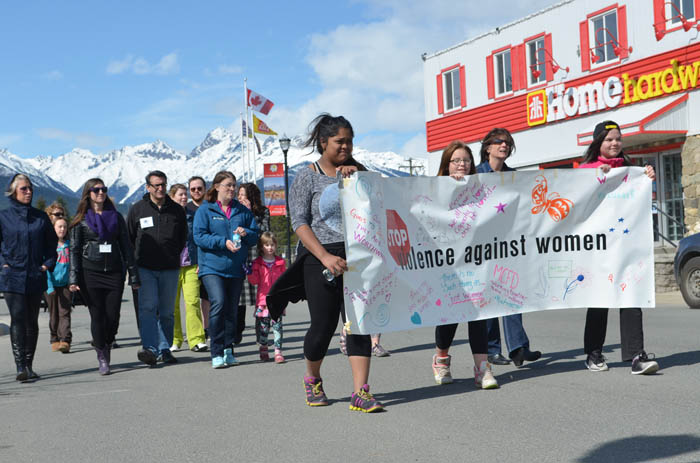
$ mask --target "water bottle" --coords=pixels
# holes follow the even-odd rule
[[[234,232],[232,236],[232,242],[234,246],[234,248],[239,249],[241,246],[241,235],[238,233]]]
[[[329,269],[325,268],[322,272],[323,275],[327,282],[333,282],[335,279],[335,275]]]

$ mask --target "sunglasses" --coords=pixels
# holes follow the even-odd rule
[[[19,187],[18,189],[23,192],[29,191],[33,191],[33,187],[31,186],[21,186],[23,187]]]
[[[151,187],[157,190],[163,188],[161,189],[165,189],[167,185],[166,183],[161,183],[159,184],[149,184]]]
[[[508,140],[498,139],[493,139],[491,142],[491,144],[499,145],[504,143],[508,146],[511,146],[511,144]]]
[[[49,214],[54,217],[60,218],[64,217],[64,214],[61,212],[56,212]]]
[[[95,194],[104,193],[106,194],[108,190],[108,187],[104,186],[102,187],[96,187],[90,188],[90,191]]]
[[[198,191],[203,191],[204,188],[202,187],[191,187],[190,190],[191,192]]]

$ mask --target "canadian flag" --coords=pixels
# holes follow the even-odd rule
[[[273,102],[261,95],[256,93],[249,89],[247,91],[247,102],[248,106],[252,108],[252,110],[257,111],[263,114],[267,115],[272,107],[275,106]]]

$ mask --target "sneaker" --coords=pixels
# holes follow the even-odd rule
[[[380,344],[376,344],[376,345],[372,347],[372,354],[377,357],[386,357],[390,356],[390,352],[383,348]]]
[[[443,357],[438,357],[436,353],[433,357],[432,367],[435,380],[437,384],[451,384],[453,381],[450,370],[451,356]]]
[[[274,361],[278,364],[285,363],[285,359],[281,352],[281,350],[277,349],[275,350]]]
[[[60,342],[52,342],[51,344],[51,348],[52,352],[59,352]]]
[[[155,366],[157,362],[157,358],[155,354],[149,349],[142,349],[138,351],[137,356],[138,360],[150,366]]]
[[[588,354],[587,359],[585,363],[587,368],[592,371],[608,371],[608,367],[605,361],[606,360],[600,351],[594,351]]]
[[[65,353],[69,353],[70,351],[70,345],[68,342],[62,341],[59,344],[58,349],[60,352]]]
[[[181,350],[181,346],[174,343],[170,348],[170,352],[177,352]]]
[[[234,366],[239,364],[239,363],[233,354],[233,350],[230,348],[228,348],[224,350],[224,354],[223,358],[226,365],[229,366]]]
[[[224,357],[222,356],[217,356],[212,358],[212,368],[216,369],[220,369],[228,367],[227,366],[224,361]]]
[[[178,363],[178,361],[172,354],[170,350],[166,350],[162,352],[161,358],[162,362],[166,363],[167,364],[174,364]]]
[[[370,413],[384,410],[384,406],[375,399],[369,391],[369,387],[366,383],[360,390],[360,391],[351,395],[351,402],[349,408],[351,410],[361,411],[365,413]]]
[[[268,348],[267,344],[266,344],[259,347],[259,353],[260,359],[262,362],[266,362],[270,360],[269,354],[268,352]]]
[[[340,350],[342,354],[347,355],[347,335],[345,329],[346,328],[342,328],[340,336]]]
[[[631,374],[640,375],[648,375],[656,373],[659,369],[659,364],[654,360],[656,355],[652,354],[650,359],[646,352],[642,351],[641,353],[634,357],[632,361]]]
[[[207,344],[203,343],[200,343],[196,345],[191,349],[194,352],[206,352],[208,351],[208,347]]]
[[[493,375],[490,364],[486,361],[482,361],[480,367],[474,366],[474,373],[475,383],[478,388],[485,389],[495,389],[499,387],[498,383]]]
[[[303,382],[306,395],[306,404],[310,406],[324,406],[328,405],[328,400],[323,389],[321,378],[311,377],[304,377]]]

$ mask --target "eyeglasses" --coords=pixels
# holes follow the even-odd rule
[[[198,191],[202,191],[205,189],[202,187],[190,187],[190,191],[193,192]]]
[[[157,190],[163,188],[161,189],[165,189],[167,185],[167,183],[161,183],[159,184],[149,184],[149,186]]]
[[[450,163],[454,165],[461,165],[459,164],[469,165],[472,163],[470,159],[453,159],[449,161],[451,162]]]
[[[223,188],[231,189],[235,189],[236,185],[236,183],[222,183],[219,185]]]
[[[102,187],[96,187],[90,188],[90,191],[95,194],[104,193],[106,194],[108,190],[108,187],[104,186]]]
[[[31,186],[21,186],[23,187],[18,187],[19,190],[23,192],[29,191],[33,191],[33,187]]]
[[[64,217],[64,213],[60,212],[54,212],[49,214],[50,215],[54,217],[60,218]]]
[[[508,140],[498,139],[493,139],[490,144],[491,144],[499,145],[505,143],[506,145],[510,147],[511,145],[511,144]]]

